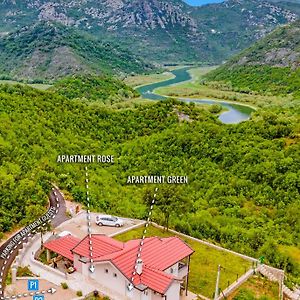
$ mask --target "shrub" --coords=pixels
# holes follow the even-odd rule
[[[222,106],[219,104],[214,104],[210,106],[209,109],[210,112],[216,114],[214,113],[218,113],[222,111]]]
[[[255,297],[252,292],[246,289],[242,289],[234,298],[234,300],[255,300]]]
[[[18,267],[17,272],[17,276],[20,277],[32,277],[33,275],[33,274],[29,268],[30,267],[27,266],[23,267]]]
[[[62,281],[61,286],[63,289],[68,289],[68,287],[67,283],[63,282]]]
[[[78,297],[82,297],[83,295],[82,291],[77,291],[76,294]]]

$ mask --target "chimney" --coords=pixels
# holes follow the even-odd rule
[[[139,258],[136,262],[136,272],[139,276],[140,275],[143,273],[143,263],[142,259]]]

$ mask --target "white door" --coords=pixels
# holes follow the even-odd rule
[[[110,218],[108,218],[109,227],[110,226],[114,226],[115,224],[114,219]]]
[[[103,225],[108,226],[112,225],[110,223],[110,219],[106,217],[106,218],[101,219],[103,220]]]

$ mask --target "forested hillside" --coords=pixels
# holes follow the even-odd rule
[[[210,113],[192,104],[182,104],[172,101],[168,101],[126,110],[112,110],[97,103],[69,99],[54,92],[43,92],[21,86],[0,86],[0,204],[0,233],[10,231],[17,224],[22,225],[32,220],[46,208],[47,198],[51,182],[68,191],[76,201],[85,202],[85,179],[84,166],[56,163],[57,154],[89,154],[94,153],[115,155],[116,161],[114,165],[90,165],[90,179],[91,201],[93,209],[123,216],[142,218],[146,215],[146,200],[149,187],[126,185],[127,175],[189,175],[189,186],[175,188],[185,206],[172,207],[170,214],[170,226],[193,236],[210,240],[232,249],[258,257],[262,255],[275,266],[285,268],[294,278],[299,280],[300,268],[292,258],[279,250],[286,245],[300,247],[300,179],[299,107],[286,108],[284,112],[278,109],[257,112],[251,120],[237,125],[223,125]],[[161,223],[166,219],[158,204],[154,210],[154,219]],[[189,122],[179,119],[180,112],[189,116]]]
[[[68,77],[60,80],[56,82],[51,90],[55,91],[58,94],[64,96],[69,99],[81,99],[91,101],[95,101],[102,102],[108,104],[113,104],[119,102],[123,100],[130,99],[139,95],[137,91],[127,85],[118,79],[107,76],[99,76],[87,75],[83,76],[78,75],[76,76]]]
[[[66,76],[76,74],[113,74],[144,73],[150,71],[154,68],[152,64],[148,64],[127,50],[126,51],[116,43],[106,43],[86,33],[82,33],[76,29],[67,27],[59,23],[47,22],[42,22],[32,26],[23,28],[6,36],[0,38],[0,76],[4,78],[35,81],[52,80]]]
[[[280,27],[265,38],[261,40],[231,59],[224,65],[207,75],[206,79],[209,81],[216,81],[226,85],[230,89],[247,93],[254,92],[277,95],[283,95],[292,94],[296,97],[300,98],[300,20],[289,25]]]

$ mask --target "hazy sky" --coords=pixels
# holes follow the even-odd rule
[[[201,5],[209,3],[215,3],[222,2],[225,0],[183,0],[186,2],[191,5],[196,5],[194,6]]]

